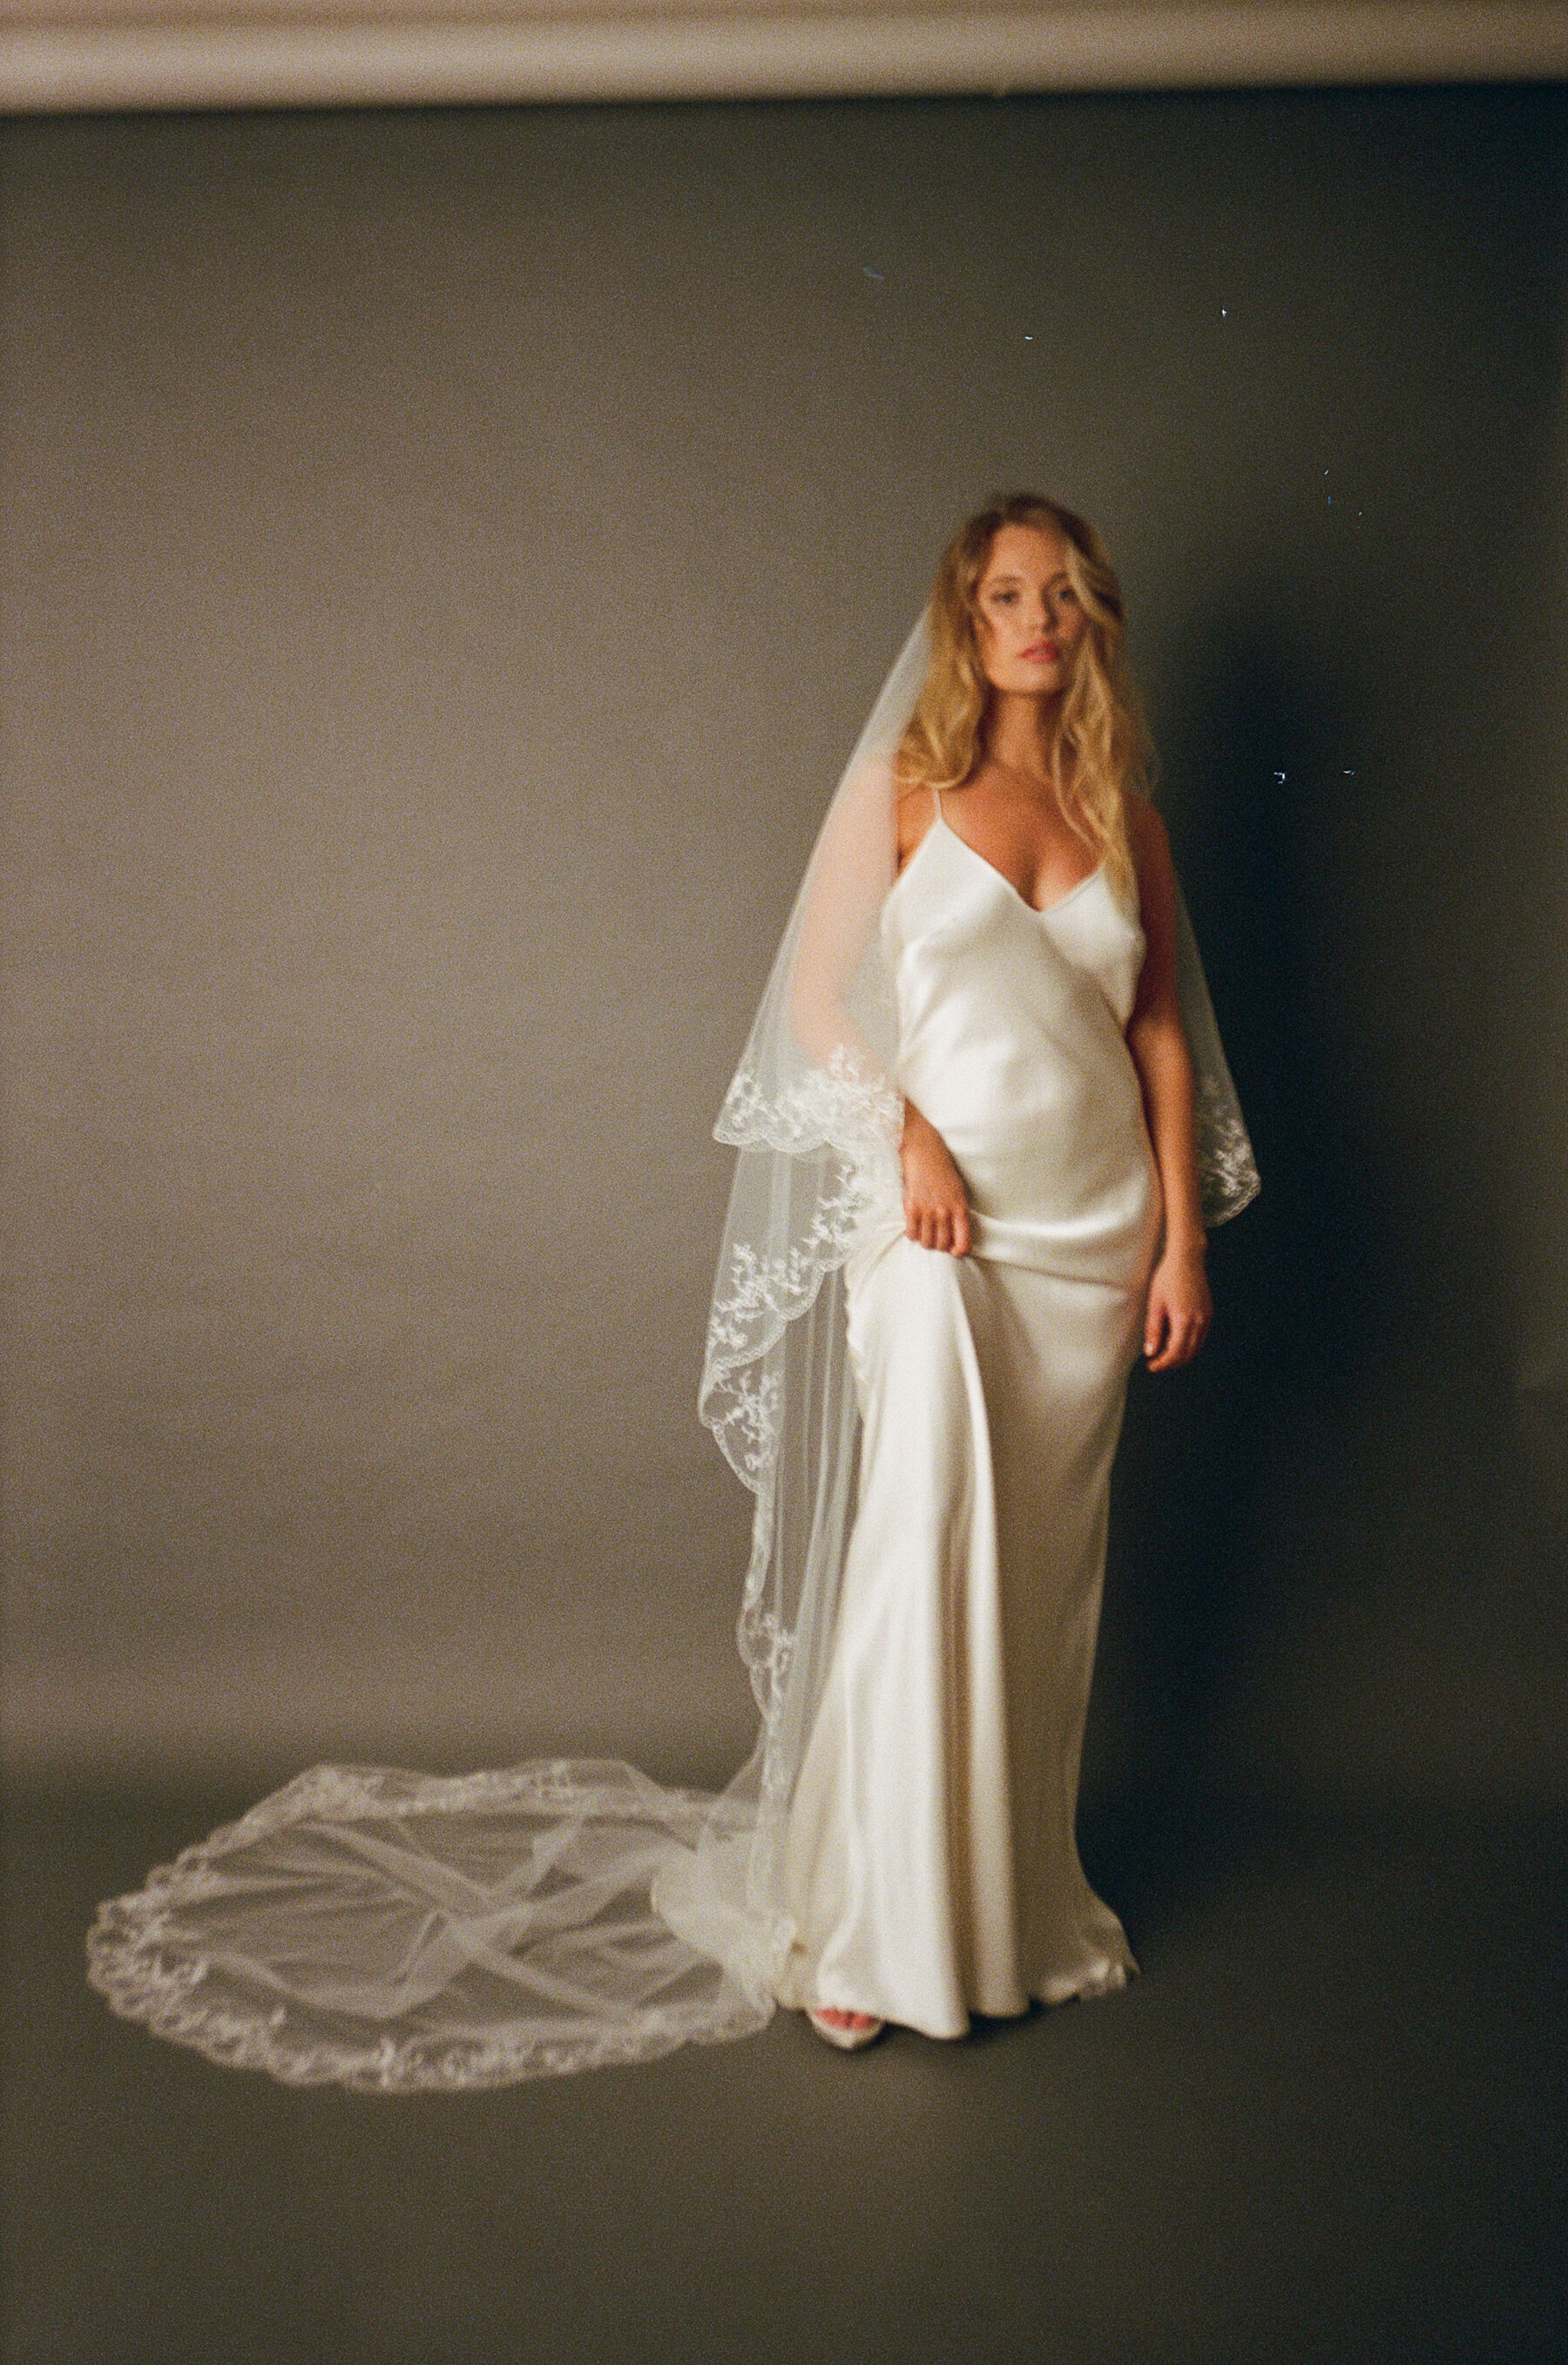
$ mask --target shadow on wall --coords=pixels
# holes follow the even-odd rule
[[[1277,1465],[1299,1407],[1346,1403],[1380,1338],[1400,1320],[1386,1214],[1351,1123],[1322,1007],[1321,942],[1312,892],[1324,867],[1313,846],[1323,785],[1337,752],[1354,741],[1356,716],[1341,685],[1327,683],[1259,604],[1240,624],[1220,620],[1182,673],[1188,700],[1164,750],[1166,776],[1201,790],[1204,836],[1194,844],[1175,797],[1161,796],[1264,1184],[1259,1200],[1214,1236],[1210,1260],[1217,1317],[1213,1339],[1191,1369],[1156,1380],[1135,1373],[1115,1483],[1104,1658],[1132,1745],[1127,1775],[1144,1790],[1177,1796],[1202,1783],[1211,1736],[1225,1723],[1263,1575],[1249,1547],[1258,1490]]]
[[[1530,1603],[1550,1620],[1555,1589],[1545,1503],[1533,1524],[1514,1373],[1503,1207],[1506,1126],[1487,1118],[1485,981],[1467,975],[1462,943],[1432,950],[1421,936],[1464,885],[1473,835],[1462,765],[1430,787],[1395,777],[1376,807],[1349,785],[1381,722],[1367,683],[1335,676],[1270,600],[1217,621],[1183,670],[1183,711],[1165,734],[1167,774],[1193,794],[1191,833],[1175,798],[1163,799],[1263,1181],[1261,1197],[1212,1243],[1216,1331],[1193,1368],[1157,1382],[1135,1373],[1115,1485],[1101,1682],[1087,1766],[1091,1811],[1159,1859],[1155,1889],[1200,1842],[1204,1800],[1220,1786],[1551,1785],[1562,1772],[1552,1707],[1561,1671],[1530,1626]],[[1420,796],[1429,869],[1417,892],[1390,893],[1390,866],[1374,849]],[[1443,1032],[1428,1040],[1419,1017],[1388,1031],[1389,981],[1430,961]]]

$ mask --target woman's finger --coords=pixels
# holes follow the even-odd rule
[[[1197,1313],[1170,1317],[1162,1347],[1148,1351],[1150,1370],[1161,1371],[1179,1367],[1190,1362],[1196,1354],[1203,1344],[1209,1326],[1206,1317]]]
[[[924,1247],[958,1255],[968,1254],[971,1241],[970,1212],[965,1200],[950,1205],[924,1203],[908,1196],[904,1204],[906,1238]]]

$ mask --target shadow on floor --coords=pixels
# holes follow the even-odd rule
[[[1072,2360],[1072,2365],[1250,2365],[1378,2358],[1428,2365],[1556,2359],[1568,2351],[1562,2083],[1568,1838],[1544,1824],[1433,1815],[1369,1821],[1255,1812],[1223,1825],[1188,1801],[1181,1834],[1105,1815],[1085,1839],[1094,1873],[1126,1915],[1146,1976],[1125,1996],[978,2030],[975,2043],[942,2046],[901,2031],[860,2057],[831,2055],[790,2014],[753,2039],[649,2066],[450,2100],[288,2091],[254,2074],[222,2071],[111,2017],[82,1978],[82,1939],[94,1906],[248,1801],[207,1790],[30,1791],[10,1801],[6,2365],[620,2365],[620,2360]]]

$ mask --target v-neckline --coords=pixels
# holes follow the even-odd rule
[[[1047,919],[1061,910],[1103,874],[1105,866],[1103,858],[1082,879],[1047,906],[1036,906],[1025,898],[1009,878],[951,827],[944,813],[939,811],[922,842],[923,847],[937,828],[941,830],[986,870],[1024,910],[1036,919]],[[907,874],[921,849],[917,848],[902,876]]]

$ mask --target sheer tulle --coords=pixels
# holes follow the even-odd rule
[[[924,674],[930,642],[923,617],[896,661],[831,804],[715,1134],[738,1154],[709,1326],[700,1411],[756,1504],[738,1634],[760,1714],[754,1754],[720,1797],[666,1788],[619,1763],[550,1761],[450,1779],[381,1768],[315,1767],[101,1911],[88,1942],[89,1976],[115,2010],[224,2064],[260,2068],[290,2083],[333,2081],[383,2090],[471,2088],[657,2057],[685,2042],[734,2038],[764,2024],[783,1980],[792,1938],[782,1858],[789,1804],[823,1691],[856,1492],[860,1418],[846,1351],[843,1266],[870,1227],[900,1219],[895,1000],[877,921],[896,872],[893,756]],[[1206,1216],[1224,1221],[1257,1191],[1256,1172],[1184,910],[1179,974],[1196,1068]]]
[[[317,1766],[151,1877],[144,1891],[102,1907],[92,1944],[92,1977],[115,2009],[230,2066],[261,2068],[290,2084],[334,2081],[364,2089],[472,2088],[651,2057],[688,2042],[737,2036],[761,2026],[772,2007],[686,1943],[651,1909],[652,1882],[671,1851],[689,1851],[722,1818],[711,1797],[668,1789],[616,1762],[541,1763],[450,1779],[378,1768]]]

